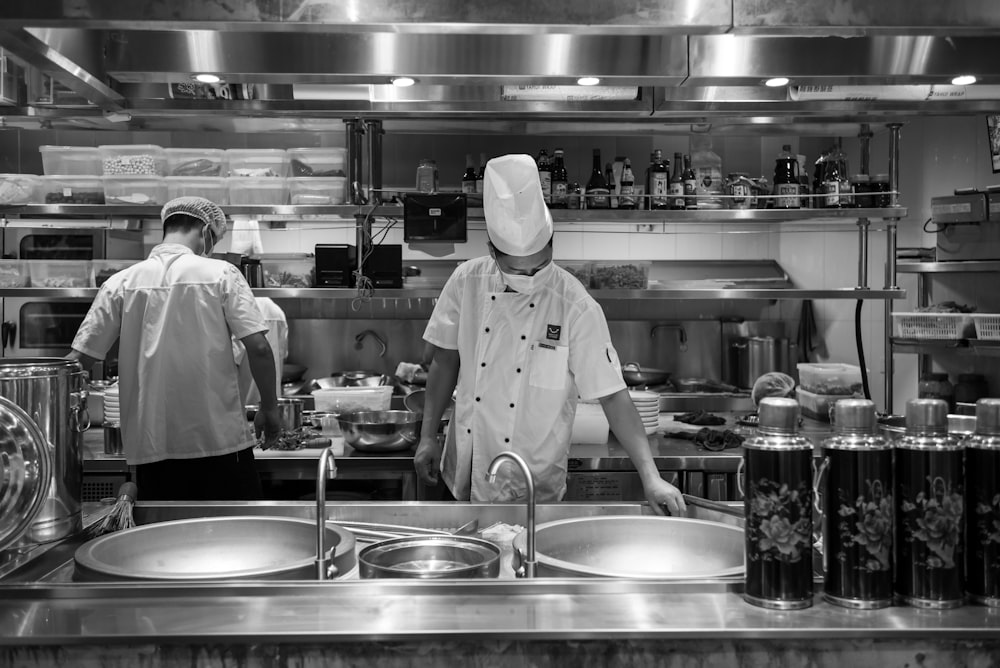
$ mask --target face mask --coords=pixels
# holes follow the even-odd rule
[[[533,294],[540,288],[545,285],[554,273],[554,263],[550,263],[531,276],[506,273],[497,265],[500,270],[503,282],[514,291],[524,294]]]

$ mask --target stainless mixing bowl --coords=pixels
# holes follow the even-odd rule
[[[396,538],[379,542],[362,549],[358,556],[361,578],[404,578],[427,579],[477,578],[495,578],[499,575],[500,549],[491,542],[476,538],[456,536],[422,536]]]
[[[386,452],[406,450],[418,443],[422,421],[422,414],[409,411],[391,410],[381,411],[361,411],[345,413],[339,416],[339,423],[346,444],[357,450],[364,452]]]

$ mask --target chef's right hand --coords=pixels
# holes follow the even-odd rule
[[[438,484],[441,457],[443,448],[436,435],[421,438],[414,457],[414,468],[419,478],[427,485],[434,485]]]
[[[258,410],[254,419],[254,426],[255,436],[259,439],[262,433],[264,437],[261,445],[262,449],[266,450],[277,445],[279,437],[281,433],[281,419],[277,407],[267,410]]]

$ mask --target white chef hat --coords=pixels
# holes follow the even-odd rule
[[[226,215],[217,204],[205,198],[192,196],[185,196],[172,199],[164,205],[161,211],[161,222],[165,222],[173,214],[184,214],[196,218],[211,228],[216,238],[216,242],[222,239],[227,229]]]
[[[516,256],[528,256],[542,250],[551,239],[553,232],[553,224],[551,215],[544,201],[536,163],[530,155],[512,154],[491,159],[486,166],[484,178],[484,211],[489,237],[494,246],[503,253]]]

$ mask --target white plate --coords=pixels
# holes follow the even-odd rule
[[[659,394],[657,393],[645,391],[628,391],[633,400],[659,400]]]

